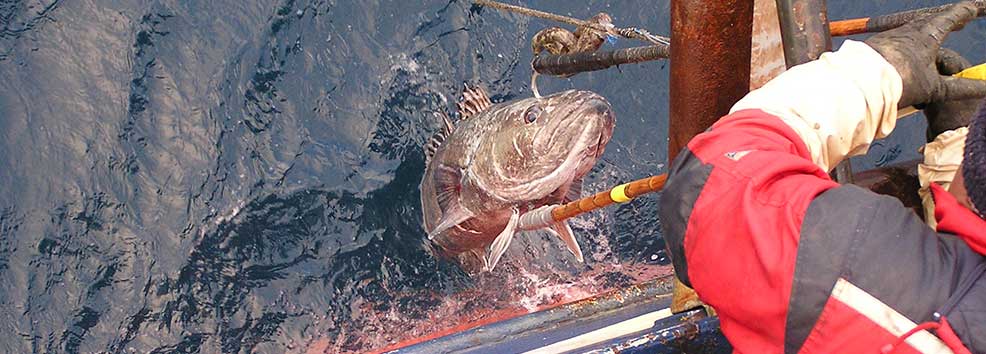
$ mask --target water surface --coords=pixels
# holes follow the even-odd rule
[[[574,227],[587,256],[585,265],[576,263],[559,242],[538,232],[524,235],[493,274],[472,278],[432,254],[421,227],[418,186],[424,168],[422,146],[441,125],[432,112],[452,110],[464,82],[483,84],[498,102],[529,96],[529,37],[551,23],[475,7],[464,1],[346,1],[10,0],[0,2],[0,330],[0,353],[141,352],[172,353],[362,351],[493,315],[496,310],[531,310],[668,273],[654,196],[575,220]],[[619,123],[606,153],[587,181],[586,192],[665,171],[667,128],[667,66],[663,61],[539,82],[543,94],[570,88],[591,89],[609,98]],[[585,19],[601,10],[610,13],[618,25],[643,27],[665,35],[670,27],[667,1],[537,1],[524,4]],[[915,157],[913,140],[923,136],[923,122],[912,118],[897,135],[857,162],[864,167]],[[942,3],[933,1],[829,2],[833,19]],[[979,21],[951,39],[958,49],[981,63],[985,29]],[[614,46],[635,45],[623,39]]]

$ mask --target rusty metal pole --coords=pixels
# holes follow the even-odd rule
[[[751,42],[753,0],[730,0],[718,1],[696,0],[672,0],[671,5],[671,24],[670,89],[669,162],[673,159],[692,137],[705,130],[727,113],[731,106],[748,92],[750,76]]]
[[[754,0],[724,0],[718,1],[696,0],[671,0],[671,9],[670,104],[669,142],[668,149],[670,162],[692,137],[702,132],[727,113],[731,106],[748,92],[750,79],[751,47],[751,37]],[[695,293],[680,283],[676,281],[671,310],[676,313],[701,305]]]
[[[832,49],[832,44],[825,0],[776,0],[786,64],[788,68],[817,59],[821,54]],[[843,183],[852,183],[852,172],[850,160],[846,159],[836,166],[833,175],[836,181]]]

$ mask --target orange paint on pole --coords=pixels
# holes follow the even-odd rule
[[[622,201],[614,200],[614,194],[613,190],[608,190],[597,194],[574,201],[568,203],[552,209],[552,220],[559,221],[566,219],[610,205]],[[656,191],[662,189],[667,179],[667,174],[659,175],[637,180],[615,188],[622,188],[622,193],[627,199],[623,201],[632,200],[640,195]]]
[[[866,33],[867,29],[867,24],[870,18],[859,18],[855,19],[852,19],[830,22],[830,32],[832,37],[853,35],[856,34]]]

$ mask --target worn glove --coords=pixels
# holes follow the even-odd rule
[[[943,132],[956,129],[961,127],[968,126],[976,112],[981,101],[977,99],[940,101],[933,102],[924,107],[924,112],[928,122],[927,141],[930,142]],[[971,67],[971,63],[957,53],[947,48],[940,48],[936,64],[937,70],[940,75],[951,76]]]
[[[941,76],[935,66],[936,59],[941,44],[950,32],[961,28],[966,23],[977,15],[978,9],[971,0],[956,4],[939,13],[929,15],[898,28],[877,34],[867,39],[865,43],[882,55],[898,71],[904,85],[902,95],[897,108],[942,101],[986,97],[986,81]]]

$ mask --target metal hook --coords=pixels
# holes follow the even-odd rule
[[[533,94],[536,99],[541,99],[542,97],[539,92],[537,85],[537,78],[539,75],[537,71],[535,70],[534,65],[534,60],[532,60],[531,63],[531,69],[532,73],[531,80],[531,87]],[[535,61],[537,57],[535,55]]]

